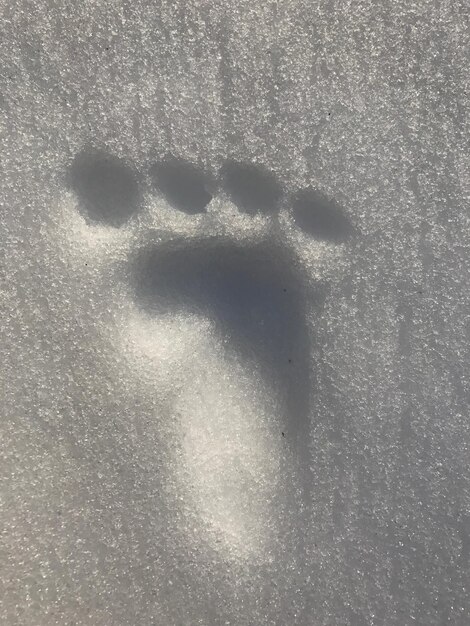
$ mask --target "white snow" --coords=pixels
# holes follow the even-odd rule
[[[469,625],[470,465],[468,310],[469,306],[469,5],[463,1],[399,0],[379,2],[166,0],[162,2],[90,0],[78,3],[15,0],[0,2],[2,46],[0,50],[1,216],[1,449],[0,623],[11,625],[236,625]]]

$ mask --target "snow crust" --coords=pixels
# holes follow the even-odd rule
[[[349,626],[470,624],[469,307],[470,303],[469,6],[464,0],[316,1],[86,0],[82,2],[7,0],[0,2],[1,264],[1,448],[0,623],[11,625],[255,625]]]

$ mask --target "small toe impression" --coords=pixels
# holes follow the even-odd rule
[[[74,159],[69,172],[68,181],[70,186],[76,194],[85,213],[92,221],[115,227],[121,227],[138,210],[140,201],[137,177],[133,170],[124,161],[105,152],[92,150],[80,152]]]
[[[173,207],[187,214],[197,214],[203,212],[212,199],[209,180],[202,171],[192,164],[188,162],[171,158],[171,159],[155,164],[150,172],[151,177],[155,187]]]
[[[232,202],[237,206],[239,210],[250,215],[254,215],[258,213],[265,214],[271,214],[276,212],[282,195],[282,189],[273,173],[249,163],[245,163],[230,161],[224,165],[221,172],[225,188]]]
[[[298,227],[316,239],[328,241],[334,243],[343,243],[353,234],[353,228],[351,223],[339,205],[335,202],[316,190],[309,188],[298,193],[293,202],[292,209],[294,220]]]

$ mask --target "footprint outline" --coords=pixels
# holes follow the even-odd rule
[[[274,226],[266,237],[254,242],[219,236],[171,237],[167,243],[142,246],[133,259],[135,304],[157,315],[166,301],[166,313],[199,303],[199,311],[213,319],[221,335],[230,340],[239,354],[246,353],[255,344],[258,357],[266,363],[267,381],[283,388],[286,420],[278,430],[301,442],[307,435],[309,403],[312,384],[309,365],[311,345],[307,321],[307,305],[321,313],[328,286],[318,282],[312,291],[310,280],[293,252],[283,240],[278,218],[280,210],[287,207],[294,223],[306,236],[335,245],[345,243],[354,234],[354,228],[339,204],[312,186],[287,195],[271,170],[250,161],[226,160],[215,176],[195,164],[170,154],[150,167],[148,174],[150,192],[164,198],[173,209],[190,217],[207,212],[208,206],[218,194],[232,202],[240,212],[252,218],[258,215],[267,217]],[[143,177],[124,160],[102,150],[84,148],[73,160],[67,176],[67,183],[77,196],[80,209],[89,222],[115,228],[124,227],[143,207]],[[305,302],[305,286],[308,282],[310,295],[309,302]],[[258,310],[258,323],[248,313]],[[219,277],[225,274],[228,285]],[[180,285],[172,289],[170,282]]]

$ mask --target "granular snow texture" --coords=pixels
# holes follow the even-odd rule
[[[0,97],[1,306],[0,623],[9,626],[192,626],[196,625],[421,626],[470,625],[470,426],[469,413],[470,209],[470,6],[467,0],[238,0],[82,0],[1,0]]]

